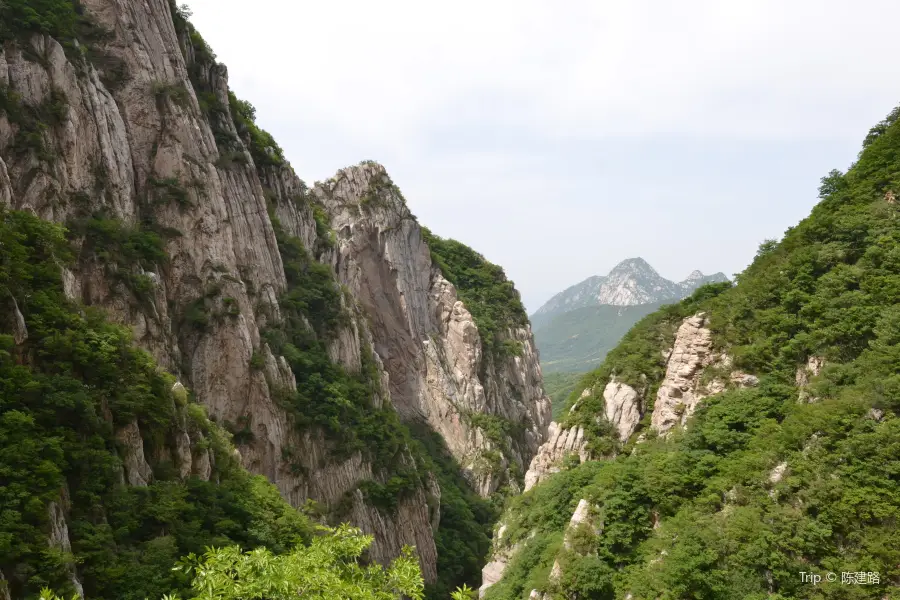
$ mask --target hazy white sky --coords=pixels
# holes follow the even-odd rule
[[[385,165],[421,222],[440,235],[460,239],[504,267],[522,293],[530,313],[559,290],[595,274],[604,274],[623,258],[642,256],[670,279],[683,279],[692,269],[730,274],[743,270],[764,238],[776,237],[808,213],[815,202],[819,178],[833,168],[845,169],[855,158],[866,131],[900,102],[896,39],[900,3],[893,0],[567,0],[458,0],[448,3],[401,0],[254,0],[189,0],[193,22],[229,69],[232,89],[257,107],[258,121],[278,139],[298,174],[310,183],[330,177],[338,168],[371,158]]]

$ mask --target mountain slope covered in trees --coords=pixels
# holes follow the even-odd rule
[[[584,462],[572,455],[559,472],[512,502],[502,519],[505,528],[495,547],[512,555],[502,580],[488,589],[486,600],[581,598],[683,599],[900,598],[900,370],[900,170],[900,110],[896,110],[869,132],[857,162],[845,173],[834,171],[822,180],[819,203],[808,218],[788,230],[780,242],[768,241],[734,285],[716,284],[702,288],[690,298],[644,318],[594,372],[586,375],[573,392],[562,426],[583,428],[593,457]],[[686,424],[659,435],[651,420],[676,334],[685,319],[703,313],[711,333],[710,357],[726,357],[694,374],[693,389],[736,373],[749,385],[722,385],[702,400]],[[606,423],[603,397],[593,392],[615,381],[642,392],[641,421],[629,439],[622,441]],[[802,579],[801,572],[823,576],[818,586]],[[569,522],[582,499],[590,508]]]

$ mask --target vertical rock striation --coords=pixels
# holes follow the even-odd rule
[[[406,543],[416,545],[427,581],[437,576],[433,534],[441,516],[428,508],[441,494],[436,484],[424,485],[403,499],[394,515],[367,504],[359,484],[386,478],[360,453],[338,459],[332,443],[315,427],[299,428],[279,400],[299,384],[284,357],[275,355],[262,334],[283,322],[279,299],[288,288],[272,216],[319,261],[332,267],[344,290],[342,302],[349,319],[326,345],[330,359],[357,374],[368,356],[380,378],[370,400],[373,407],[393,406],[405,421],[425,423],[440,434],[481,495],[488,496],[526,467],[546,437],[551,412],[529,326],[507,330],[500,336],[521,345],[519,356],[486,356],[477,325],[453,286],[433,264],[420,228],[382,166],[368,163],[349,168],[310,191],[283,160],[260,161],[236,123],[224,66],[217,64],[168,1],[83,0],[86,15],[104,34],[84,53],[74,52],[50,36],[36,35],[0,49],[0,90],[31,111],[56,107],[30,151],[20,149],[27,124],[0,112],[0,204],[72,226],[80,253],[75,267],[62,273],[69,298],[106,309],[113,320],[133,327],[135,341],[187,386],[218,423],[244,423],[250,435],[238,445],[243,466],[270,479],[295,507],[312,499],[334,510],[351,500],[350,519],[376,538],[370,554],[377,561],[391,560]],[[114,251],[98,259],[96,234],[79,229],[91,218],[114,222],[129,230],[152,230],[164,240],[166,257],[135,265],[117,264]],[[171,447],[180,475],[209,479],[214,468],[211,453],[194,449],[198,436],[183,417]],[[119,430],[124,460],[123,479],[131,485],[146,486],[153,477],[137,422]],[[514,424],[518,434],[497,440],[469,417],[474,414],[495,416]],[[485,464],[485,457],[502,452],[502,464]],[[140,293],[127,283],[137,279],[142,285]],[[28,335],[20,326],[16,341]]]

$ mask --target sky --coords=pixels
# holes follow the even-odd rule
[[[900,4],[894,0],[566,0],[457,0],[449,4],[411,0],[189,0],[193,23],[229,70],[231,89],[257,107],[258,124],[273,134],[300,177],[312,184],[364,159],[380,161],[403,192],[414,214],[437,235],[459,239],[504,268],[519,290],[530,314],[556,293],[592,275],[604,274],[625,258],[642,256],[666,278],[682,280],[692,271],[735,273],[747,267],[762,240],[779,237],[814,207],[820,178],[833,169],[846,170],[855,160],[866,132],[900,102],[895,40]]]

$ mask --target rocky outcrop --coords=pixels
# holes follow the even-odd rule
[[[624,442],[628,440],[636,429],[641,419],[641,397],[637,390],[626,384],[616,381],[613,376],[604,389],[604,411],[606,419],[616,428],[620,441]]]
[[[417,527],[418,523],[431,523],[428,499],[424,490],[418,488],[411,497],[401,498],[396,513],[389,515],[372,509],[366,502],[363,493],[358,489],[352,493],[352,508],[350,512],[350,520],[365,531],[373,532],[374,540],[368,551],[374,556],[388,557],[398,555],[405,546],[415,547],[423,569],[423,576],[426,581],[434,581],[437,576],[437,552],[432,529]]]
[[[691,415],[698,404],[705,396],[700,389],[700,377],[704,368],[713,363],[711,331],[707,328],[707,317],[703,312],[685,320],[679,328],[668,361],[666,373],[657,395],[651,422],[653,428],[661,434],[668,432],[675,425],[684,424]]]
[[[72,551],[65,511],[68,503],[68,495],[64,489],[60,500],[48,503],[48,518],[50,526],[49,546],[61,552],[66,556],[70,556]],[[78,597],[84,598],[84,590],[75,570],[74,562],[66,564],[65,568],[68,573],[70,583],[75,590]]]
[[[725,353],[713,353],[712,331],[708,328],[708,316],[703,312],[684,320],[677,332],[675,341],[671,350],[663,353],[667,361],[666,373],[658,392],[651,419],[651,426],[661,434],[665,434],[676,425],[684,425],[703,399],[730,389],[756,387],[759,383],[759,377],[734,369],[732,358]]]
[[[2,571],[0,571],[0,600],[12,600],[11,598],[8,581],[6,579]]]
[[[529,490],[552,474],[561,471],[563,461],[571,456],[577,456],[581,462],[588,459],[589,454],[583,428],[579,427],[568,429],[561,428],[556,422],[552,422],[549,428],[547,442],[541,446],[538,452],[534,457],[525,476],[525,491]]]
[[[416,543],[427,577],[435,574],[432,530],[441,516],[427,509],[428,489],[419,490],[389,519],[355,493],[361,482],[380,477],[361,454],[336,460],[331,443],[316,429],[299,430],[278,401],[284,392],[296,389],[296,380],[284,358],[274,354],[261,333],[283,322],[278,302],[287,285],[269,208],[284,228],[321,262],[331,265],[347,292],[342,300],[351,320],[326,344],[329,357],[355,373],[369,355],[380,380],[371,397],[372,407],[393,406],[404,419],[422,421],[440,433],[481,494],[493,493],[516,464],[523,471],[545,438],[551,412],[529,327],[513,328],[501,335],[523,349],[518,356],[489,356],[484,354],[477,325],[452,286],[433,265],[418,224],[382,167],[370,163],[344,170],[312,191],[286,166],[255,166],[230,115],[226,69],[210,60],[173,15],[168,0],[128,3],[115,0],[83,0],[86,16],[106,31],[88,52],[68,54],[54,38],[38,35],[0,50],[0,85],[33,109],[55,103],[59,117],[38,134],[41,143],[27,152],[13,146],[23,126],[0,114],[0,202],[52,221],[73,223],[99,213],[129,228],[144,222],[164,234],[167,260],[141,266],[112,264],[93,255],[94,239],[80,240],[78,263],[63,270],[64,291],[71,299],[105,308],[113,320],[133,327],[135,341],[152,354],[161,367],[175,374],[219,423],[246,423],[252,436],[239,447],[242,466],[269,478],[295,507],[311,498],[334,509],[348,494],[355,496],[352,520],[376,538],[370,557],[383,562],[395,557],[404,543]],[[124,479],[131,485],[145,486],[153,479],[137,422],[117,432],[123,449]],[[195,433],[185,424],[170,448],[180,474],[211,478],[216,457],[195,448]],[[476,412],[512,421],[523,434],[498,445],[467,417]],[[149,285],[140,297],[121,282],[123,269]],[[501,464],[479,469],[485,457],[504,450]],[[335,234],[323,232],[316,213],[323,209]],[[231,151],[219,147],[222,139],[230,139]],[[85,56],[104,58],[92,64]]]
[[[585,499],[581,499],[576,508],[564,533],[563,546],[563,551],[567,552],[584,553],[583,549],[575,547],[573,535],[576,531],[585,527],[595,536],[599,535],[601,531],[601,525],[597,523],[596,509],[590,502]],[[558,581],[561,577],[563,573],[563,564],[558,556],[553,565],[549,577],[550,581]]]
[[[501,546],[502,534],[498,533],[498,537],[495,540],[495,547],[490,561],[482,568],[482,584],[479,589],[479,597],[483,598],[488,589],[502,579],[504,573],[508,565],[523,546],[525,542],[520,542],[510,547]]]
[[[824,366],[825,362],[824,358],[816,356],[810,356],[807,361],[807,365],[798,367],[795,378],[795,384],[799,389],[798,398],[798,402],[812,403],[819,400],[808,392],[808,387],[812,378],[818,376]]]
[[[24,318],[18,306],[14,297],[11,297],[12,313],[10,318],[11,322],[11,330],[13,334],[13,340],[16,345],[22,345],[28,338],[28,332]]]
[[[116,432],[116,437],[121,446],[121,451],[124,465],[126,480],[129,485],[136,487],[146,487],[152,480],[153,470],[145,459],[143,441],[137,421],[133,421]]]
[[[311,191],[327,210],[337,237],[337,247],[330,259],[340,281],[348,287],[370,324],[374,348],[384,365],[392,403],[404,419],[424,421],[444,438],[451,453],[465,468],[476,489],[485,496],[496,490],[510,461],[523,470],[544,439],[549,424],[550,404],[542,389],[542,377],[530,327],[506,330],[504,339],[517,343],[522,350],[519,356],[502,357],[485,354],[476,321],[458,297],[456,289],[433,264],[419,225],[383,168],[372,162],[342,170],[334,177]],[[473,413],[491,415],[522,425],[523,434],[502,445],[510,449],[502,464],[483,469],[478,458],[502,449],[466,417]],[[290,206],[282,207],[278,214],[290,212]],[[289,216],[286,221],[301,221]]]

